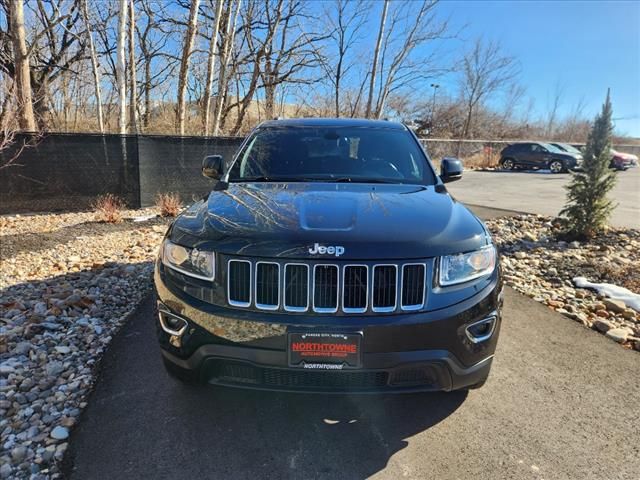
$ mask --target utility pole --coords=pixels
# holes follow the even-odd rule
[[[440,85],[435,83],[431,83],[431,87],[433,88],[433,93],[431,110],[430,121],[430,134],[433,129],[435,113],[435,106],[437,89],[441,86]]]

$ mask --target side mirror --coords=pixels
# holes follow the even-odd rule
[[[454,158],[446,157],[441,160],[441,168],[440,177],[443,183],[447,183],[461,179],[463,170],[463,165],[461,160]]]
[[[223,173],[223,157],[220,155],[210,155],[205,157],[204,158],[202,164],[202,172],[203,176],[211,178],[217,180],[219,180]]]

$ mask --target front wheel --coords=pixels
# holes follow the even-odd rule
[[[549,168],[552,174],[553,173],[560,173],[566,170],[563,162],[559,160],[554,160],[549,164]]]
[[[515,165],[514,161],[510,158],[506,158],[501,161],[501,168],[504,170],[513,170],[515,166]]]

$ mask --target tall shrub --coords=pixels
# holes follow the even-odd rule
[[[608,192],[615,186],[616,176],[609,168],[611,159],[612,109],[609,92],[607,90],[607,96],[601,112],[595,118],[585,149],[582,171],[574,173],[572,180],[567,187],[567,203],[560,213],[564,226],[564,235],[572,239],[590,239],[603,230],[607,224],[608,219],[616,205],[607,196]]]

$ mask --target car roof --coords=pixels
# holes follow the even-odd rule
[[[354,118],[292,118],[290,119],[278,119],[262,122],[258,127],[354,127],[383,128],[397,130],[406,130],[406,127],[401,123],[382,120],[374,120]]]

